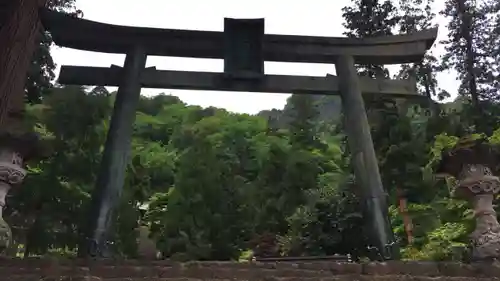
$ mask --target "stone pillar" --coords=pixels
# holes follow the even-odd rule
[[[341,56],[337,59],[336,66],[336,70],[339,80],[339,89],[341,94],[342,108],[344,115],[348,140],[349,147],[356,180],[356,184],[360,187],[364,208],[364,215],[368,225],[367,232],[370,241],[369,250],[374,250],[372,259],[383,260],[396,260],[400,258],[399,253],[399,246],[396,242],[389,218],[388,213],[387,194],[383,186],[370,130],[370,127],[361,91],[359,79],[353,56]]]
[[[128,163],[134,123],[137,105],[139,101],[141,89],[141,74],[145,67],[147,56],[141,46],[135,46],[126,56],[119,88],[117,93],[106,141],[95,188],[92,195],[85,238],[81,242],[78,250],[79,257],[109,257],[113,254],[109,246],[113,243],[107,239],[113,222],[113,211],[121,195],[124,183],[126,168]]]
[[[497,220],[497,215],[493,207],[493,202],[494,196],[500,192],[500,179],[492,174],[491,169],[481,164],[467,164],[463,166],[461,171],[457,178],[459,181],[456,187],[456,195],[469,200],[472,204],[476,221],[476,228],[471,234],[472,260],[481,260],[496,259],[500,258],[500,225]]]
[[[150,238],[150,231],[148,226],[143,225],[139,225],[138,228],[139,235],[138,240],[138,256],[140,259],[149,260],[153,260],[158,258],[159,256],[159,251],[157,250],[156,243],[153,239]]]
[[[3,219],[3,210],[5,206],[5,199],[11,187],[18,185],[21,183],[26,175],[26,170],[22,169],[23,164],[23,160],[21,155],[12,149],[4,147],[0,149],[0,248],[5,249],[11,244],[12,235],[10,227]]]

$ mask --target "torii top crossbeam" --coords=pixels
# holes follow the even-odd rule
[[[223,44],[224,32],[180,30],[122,26],[107,24],[76,18],[72,16],[47,10],[42,10],[42,22],[46,29],[50,30],[55,43],[61,46],[83,50],[110,53],[126,53],[140,41],[146,55],[220,59],[224,58]],[[420,61],[426,52],[433,44],[437,35],[437,28],[406,35],[387,36],[359,39],[354,38],[277,35],[265,34],[263,40],[263,61],[317,63],[333,63],[339,55],[348,55],[354,57],[356,63],[385,64],[398,64],[416,62]]]

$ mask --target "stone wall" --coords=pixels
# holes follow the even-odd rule
[[[51,281],[81,281],[85,280],[100,281],[199,281],[203,280],[218,281],[240,280],[251,281],[367,281],[466,281],[485,281],[500,280],[500,267],[486,264],[467,265],[454,263],[397,262],[356,264],[352,263],[316,262],[248,263],[222,262],[208,262],[176,263],[165,261],[139,261],[91,260],[30,259],[24,260],[0,259],[0,280],[17,281],[36,281],[40,280]]]

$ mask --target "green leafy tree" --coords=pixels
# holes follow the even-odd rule
[[[233,181],[227,173],[228,166],[219,161],[211,143],[206,140],[195,137],[191,147],[182,153],[179,159],[177,170],[179,170],[174,185],[169,193],[167,206],[161,222],[163,226],[159,246],[164,256],[176,259],[209,259],[224,260],[238,257],[241,244],[241,233],[237,227],[241,223],[238,208],[238,186],[233,186]],[[193,159],[197,159],[197,164],[193,165]]]
[[[79,219],[84,217],[82,211],[89,198],[89,192],[92,187],[100,158],[100,153],[105,133],[105,121],[109,116],[111,109],[109,105],[107,92],[103,92],[98,88],[87,93],[81,87],[65,87],[53,89],[49,98],[40,105],[28,107],[28,114],[35,123],[35,129],[41,134],[50,139],[53,152],[50,157],[38,163],[33,163],[29,165],[30,174],[27,178],[22,188],[13,190],[12,197],[9,201],[9,208],[10,218],[14,227],[24,231],[25,255],[38,254],[46,254],[50,249],[58,248],[74,250],[78,239],[79,229]]]
[[[50,90],[53,86],[53,81],[55,77],[55,73],[54,73],[56,66],[50,53],[50,50],[53,45],[53,41],[49,32],[46,31],[41,33],[40,37],[37,42],[37,47],[33,55],[30,67],[28,71],[25,87],[25,96],[28,103],[40,103],[43,97],[50,93]],[[73,14],[78,16],[82,14],[82,11],[76,9],[75,0],[48,0],[46,6],[47,8],[61,12]]]
[[[317,124],[319,113],[313,97],[314,96],[302,94],[293,94],[287,101],[289,112],[289,116],[290,120],[289,127],[290,140],[293,145],[302,148],[308,149],[317,148],[320,144],[318,139]]]

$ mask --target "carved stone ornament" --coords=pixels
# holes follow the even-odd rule
[[[12,232],[10,227],[1,217],[0,222],[0,251],[2,251],[8,248],[10,245],[12,241]]]
[[[21,155],[15,152],[8,150],[0,151],[0,181],[4,182],[10,185],[17,185],[21,183],[24,179],[26,175],[26,170],[22,168],[23,162]]]
[[[472,252],[471,255],[472,260],[495,260],[500,259],[500,226],[497,220],[497,216],[493,206],[493,202],[494,196],[500,192],[500,179],[493,174],[499,154],[497,149],[492,144],[487,143],[485,139],[478,139],[464,138],[458,142],[452,150],[443,153],[441,162],[437,173],[445,173],[453,176],[459,181],[454,189],[454,195],[461,198],[466,199],[472,204],[476,221],[476,228],[470,235]]]
[[[7,194],[11,187],[20,184],[24,179],[26,175],[26,170],[22,168],[23,160],[20,154],[10,149],[3,148],[5,149],[0,150],[0,251],[9,247],[12,239],[12,233],[10,228],[3,218],[3,209],[5,206],[5,199]]]
[[[456,194],[471,201],[476,219],[476,228],[470,235],[472,250],[472,258],[476,260],[496,259],[500,258],[500,225],[497,220],[497,216],[493,206],[494,195],[500,192],[500,179],[492,174],[490,168],[477,164],[475,165],[464,165],[463,169],[459,177],[459,181],[456,187]]]

